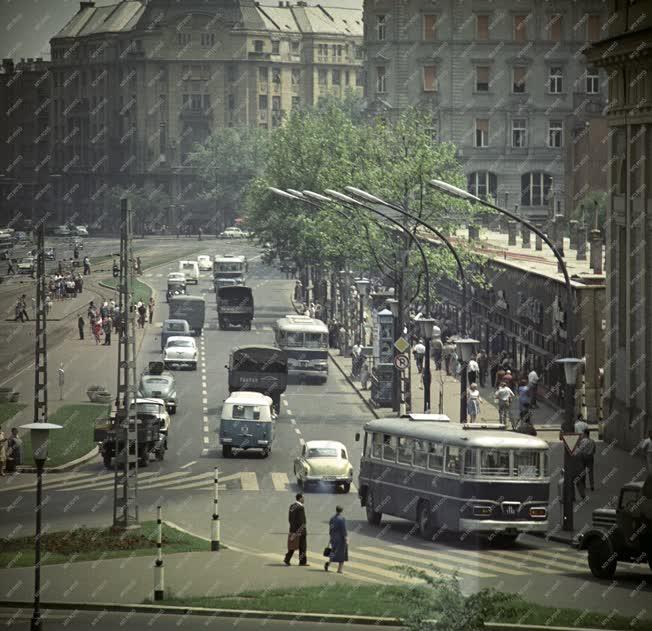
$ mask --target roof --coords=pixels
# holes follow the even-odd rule
[[[405,418],[388,417],[369,421],[364,426],[364,430],[383,432],[424,440],[439,441],[443,440],[453,445],[466,447],[540,449],[548,449],[548,444],[540,438],[506,430],[466,429],[460,424],[456,422],[443,422],[412,420]]]
[[[303,332],[326,333],[328,332],[328,328],[324,322],[320,320],[311,318],[307,316],[291,315],[287,315],[286,317],[278,319],[275,324],[277,328],[281,328],[286,331],[295,332]]]
[[[133,31],[145,8],[145,3],[138,0],[124,0],[118,4],[92,7],[88,6],[80,9],[60,31],[56,34],[54,38],[63,38],[78,37],[103,33],[113,33]]]
[[[306,448],[317,448],[334,447],[340,449],[346,449],[345,445],[338,441],[326,440],[314,440],[310,441],[306,441]]]
[[[163,399],[157,398],[140,398],[140,397],[136,399],[136,404],[147,404],[145,403],[154,404],[161,405],[161,406],[165,405],[165,401]]]
[[[205,298],[201,296],[187,295],[180,296],[174,296],[170,298],[171,302],[192,301],[197,301],[205,302]]]
[[[169,336],[167,339],[167,344],[169,345],[171,341],[182,340],[191,340],[194,344],[195,342],[194,337],[193,337],[189,335],[179,335],[177,336]]]
[[[299,29],[302,33],[323,34],[363,37],[363,30],[362,11],[358,9],[329,7],[319,6],[293,6],[290,10],[293,14]],[[276,9],[280,12],[287,9]]]
[[[187,320],[181,319],[165,319],[163,322],[163,329],[167,323],[184,324],[189,327]]]
[[[281,352],[281,349],[273,345],[255,344],[245,345],[237,346],[232,348],[231,353],[240,352],[245,352],[249,350],[266,350],[270,351]]]
[[[216,255],[214,258],[214,262],[245,262],[247,258],[243,255]]]
[[[258,392],[246,391],[237,391],[230,394],[228,398],[223,402],[226,404],[235,403],[256,405],[258,404],[271,405],[273,400],[270,397]]]

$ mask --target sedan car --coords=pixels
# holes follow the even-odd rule
[[[17,264],[17,269],[18,273],[23,274],[32,274],[35,269],[35,261],[34,257],[25,257],[20,260]]]
[[[167,339],[166,345],[163,351],[164,357],[163,361],[166,368],[174,366],[188,366],[195,371],[197,367],[197,349],[195,339],[189,336],[172,336]]]
[[[166,409],[172,414],[176,413],[177,407],[177,397],[175,381],[173,375],[169,372],[162,372],[159,374],[150,374],[146,373],[141,376],[138,391],[138,396],[145,398],[153,398],[162,399],[165,403]]]
[[[349,492],[353,477],[353,468],[348,459],[347,449],[342,443],[335,441],[321,441],[317,440],[303,443],[301,455],[294,461],[294,471],[297,481],[297,485],[300,489],[304,489],[310,484],[327,484],[336,487],[342,486],[345,493]]]
[[[56,259],[56,255],[55,250],[54,248],[46,248],[44,251],[44,255],[47,260],[54,260]]]
[[[245,238],[245,234],[240,228],[236,227],[229,227],[224,230],[218,237],[226,239],[239,238]]]
[[[84,237],[89,236],[88,230],[86,226],[80,225],[76,225],[78,226],[75,226],[73,231],[76,235],[80,237]]]
[[[197,260],[198,266],[200,271],[212,271],[213,266],[211,257],[207,255],[198,255]]]

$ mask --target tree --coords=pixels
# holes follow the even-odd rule
[[[158,226],[167,224],[170,199],[161,186],[150,189],[145,189],[134,186],[127,188],[117,186],[108,190],[106,198],[110,209],[116,209],[118,216],[122,198],[129,198],[133,212],[134,222],[133,227],[134,233],[144,234],[153,230]]]
[[[588,228],[591,229],[595,226],[595,211],[596,205],[598,212],[598,227],[604,235],[606,218],[606,208],[608,201],[608,196],[606,192],[602,191],[591,191],[582,197],[575,207],[572,212],[572,218],[580,221],[584,219]]]

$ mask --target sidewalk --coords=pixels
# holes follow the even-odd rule
[[[641,460],[625,451],[597,439],[597,426],[592,428],[592,436],[597,444],[595,460],[595,492],[588,491],[587,499],[575,502],[574,532],[561,531],[560,521],[561,517],[557,491],[560,472],[563,462],[563,444],[559,439],[560,418],[558,412],[543,402],[539,402],[540,408],[534,413],[534,423],[540,437],[550,443],[550,513],[548,538],[570,544],[575,535],[590,526],[593,509],[614,506],[622,485],[632,480],[642,480],[645,476],[645,468]],[[459,420],[460,408],[460,382],[443,371],[436,371],[432,366],[431,411],[437,414],[440,388],[443,379],[443,412],[454,421]],[[362,390],[360,382],[351,380],[351,357],[341,357],[336,350],[330,349],[329,354],[333,362],[346,377],[376,417],[390,417],[396,414],[389,408],[375,408],[370,400],[371,390]],[[493,390],[488,388],[481,389],[483,401],[481,408],[480,420],[492,423],[498,422],[498,411],[493,402]],[[412,413],[423,413],[423,389],[418,388],[421,380],[412,359]],[[517,414],[516,402],[513,408]]]

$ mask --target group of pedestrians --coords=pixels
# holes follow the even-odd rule
[[[294,502],[290,505],[288,514],[289,530],[287,541],[287,551],[283,559],[285,566],[290,566],[294,552],[298,550],[299,558],[299,566],[308,567],[307,550],[307,521],[304,503],[304,497],[302,493],[297,493]],[[348,561],[348,534],[342,506],[337,505],[335,514],[329,521],[329,537],[328,544],[324,549],[323,555],[327,559],[324,564],[324,570],[329,571],[330,563],[338,563],[337,573],[342,574],[344,563]]]
[[[105,301],[99,306],[95,305],[94,301],[90,302],[87,312],[87,316],[90,327],[90,332],[97,344],[110,346],[112,333],[119,334],[121,325],[121,314],[114,300],[109,301]],[[137,313],[137,320],[139,328],[144,328],[146,322],[152,323],[155,305],[155,300],[151,296],[147,305],[140,301],[134,306]],[[84,333],[86,324],[82,314],[79,314],[78,319],[79,340],[84,340]]]
[[[66,274],[55,273],[48,282],[48,290],[50,297],[56,300],[62,300],[66,298],[73,298],[83,292],[83,279],[80,274],[72,271]]]
[[[16,467],[23,464],[23,442],[18,433],[18,429],[15,427],[11,429],[10,437],[6,437],[0,426],[0,476],[5,476],[7,471],[14,471]]]
[[[28,321],[30,320],[29,316],[27,312],[27,299],[26,294],[22,294],[17,300],[15,306],[15,315],[14,322],[19,320],[22,322]]]

